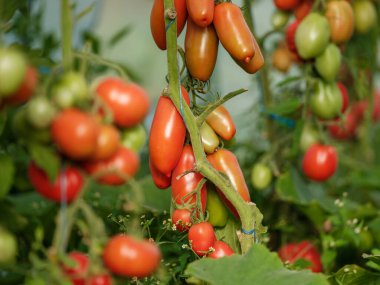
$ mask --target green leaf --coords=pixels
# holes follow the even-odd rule
[[[10,20],[16,11],[18,9],[25,5],[26,0],[11,0],[13,1],[7,0],[0,0],[0,22],[6,22]]]
[[[7,117],[7,113],[3,111],[1,112],[0,113],[0,136],[1,136],[4,130],[5,124],[6,126]]]
[[[240,253],[240,243],[237,236],[236,232],[241,229],[241,227],[240,223],[236,219],[231,216],[229,216],[227,223],[223,228],[215,228],[215,233],[218,240],[222,240],[228,244],[230,245],[230,246],[235,252]]]
[[[284,80],[283,80],[276,84],[277,85],[275,86],[280,88],[285,86],[289,84],[302,79],[304,77],[298,76],[291,76],[293,77],[288,77]]]
[[[112,47],[116,45],[119,42],[132,31],[132,26],[129,24],[124,27],[123,27],[114,34],[109,41],[109,46]]]
[[[335,278],[338,283],[338,284],[351,285],[376,285],[380,284],[380,274],[371,272],[357,265],[347,265],[342,268],[335,274]]]
[[[2,198],[7,195],[7,194],[11,188],[14,180],[15,168],[14,163],[11,157],[5,154],[0,154],[0,198]]]
[[[328,285],[326,277],[321,274],[314,274],[308,270],[298,271],[292,271],[285,268],[276,253],[272,253],[264,246],[256,243],[245,256],[235,255],[214,260],[206,258],[194,262],[189,264],[184,273],[214,285],[229,285],[233,284],[246,285],[292,285],[296,284],[309,285]]]
[[[376,265],[377,270],[380,271],[380,250],[373,250],[377,253],[375,254],[370,254],[372,255],[367,254],[363,254],[362,258],[369,260],[369,262],[375,265]],[[373,265],[372,267],[374,267]]]
[[[280,115],[286,115],[294,113],[302,104],[301,100],[298,98],[291,98],[293,99],[284,100],[284,101],[280,103],[278,102],[275,104],[267,107],[266,110],[266,111],[270,113],[274,113]]]
[[[50,147],[43,145],[35,143],[29,143],[28,145],[28,149],[31,156],[35,163],[42,169],[46,172],[48,176],[50,181],[55,181],[56,178],[58,174],[60,167],[60,160],[58,156],[54,150]]]

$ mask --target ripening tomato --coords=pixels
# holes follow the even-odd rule
[[[362,120],[364,117],[365,112],[368,108],[369,104],[367,100],[363,100],[353,104],[352,108],[354,111],[358,122]],[[380,120],[380,94],[378,90],[373,96],[374,103],[372,115],[372,121],[376,122]]]
[[[299,243],[290,243],[281,247],[278,252],[280,259],[285,262],[293,263],[300,259],[304,259],[310,262],[312,264],[308,268],[315,272],[315,273],[322,272],[322,266],[321,257],[317,249],[308,241],[303,241]]]
[[[209,125],[221,138],[225,140],[229,140],[233,138],[236,132],[236,128],[232,118],[230,114],[226,108],[224,106],[220,105],[215,109],[207,116],[206,121]]]
[[[189,15],[188,24],[190,19],[190,17],[193,22],[200,27],[204,27],[209,26],[212,22],[214,15],[214,0],[186,0],[186,2],[187,10]]]
[[[93,155],[92,160],[103,160],[109,158],[114,154],[116,153],[120,146],[120,137],[119,132],[115,126],[111,125],[112,124],[106,125],[104,124],[99,127],[99,133],[97,139],[97,143],[95,151]]]
[[[86,285],[112,285],[112,277],[108,274],[96,274],[98,275],[93,275],[87,278],[87,282]]]
[[[169,176],[172,171],[175,167],[181,155],[186,133],[186,127],[183,121],[182,117],[169,97],[165,96],[161,96],[158,102],[152,123],[149,140],[149,153],[151,162],[159,172]],[[184,100],[188,105],[190,102],[189,95],[184,87],[182,85],[182,95]]]
[[[226,243],[222,241],[218,240],[219,241],[216,241],[212,247],[213,247],[214,251],[209,254],[208,255],[209,258],[216,259],[221,258],[226,256],[230,256],[234,254],[234,252],[230,246]]]
[[[270,184],[272,180],[272,172],[270,168],[266,165],[262,163],[256,163],[253,167],[251,171],[251,179],[253,187],[258,190],[262,190],[268,187]]]
[[[260,48],[255,38],[253,38],[255,51],[255,54],[252,59],[248,62],[234,59],[237,64],[245,71],[250,74],[254,74],[255,73],[263,67],[265,60]]]
[[[107,77],[99,82],[96,87],[96,93],[103,101],[106,106],[111,110],[115,124],[121,127],[131,127],[140,123],[145,118],[149,111],[150,105],[150,100],[146,91],[138,85],[133,83],[127,83],[119,78],[113,77]]]
[[[90,158],[96,150],[99,131],[99,126],[94,118],[90,115],[78,109],[70,108],[62,111],[55,117],[50,128],[52,139],[58,147],[61,152],[72,159],[80,160]]]
[[[190,18],[187,22],[187,26],[185,40],[185,53],[186,65],[191,76],[202,81],[207,81],[211,76],[213,72],[216,62],[217,57],[219,40],[213,25],[210,25],[206,27],[200,27],[195,24]]]
[[[179,205],[189,205],[190,207],[194,207],[196,202],[197,197],[197,193],[194,193],[199,183],[203,177],[200,173],[192,172],[183,175],[184,173],[194,169],[195,165],[195,158],[192,147],[189,145],[185,145],[183,149],[182,153],[177,165],[174,170],[172,174],[171,186],[172,192],[172,197],[175,202]],[[205,210],[207,198],[206,185],[203,185],[200,192],[200,199],[202,206],[202,210]]]
[[[203,144],[204,150],[207,153],[213,153],[219,145],[219,139],[214,130],[205,122],[204,122],[200,128],[200,132],[202,144]]]
[[[335,81],[337,75],[341,64],[341,52],[339,48],[334,44],[330,43],[320,55],[316,57],[315,63],[315,67],[318,72],[319,75],[326,81],[330,82]]]
[[[374,27],[376,26],[377,22],[377,15],[376,8],[373,2],[368,0],[363,0],[359,1],[355,1],[353,4],[353,8],[355,21],[355,31],[361,34],[364,34],[368,32]]]
[[[289,18],[290,18],[290,14],[281,10],[274,10],[276,11],[272,14],[271,21],[272,27],[276,30],[280,30],[285,27],[288,22]]]
[[[207,222],[200,222],[200,223],[192,225],[189,230],[188,238],[189,240],[190,245],[193,251],[199,256],[203,256],[208,253],[211,248],[214,244],[216,240],[216,236],[215,235],[214,230],[211,224]]]
[[[288,11],[293,10],[299,4],[300,0],[274,0],[274,3],[277,8],[281,10]]]
[[[207,185],[207,200],[206,209],[208,213],[208,221],[212,226],[217,227],[224,227],[226,224],[228,220],[228,215],[229,217],[228,211],[226,207],[215,190],[215,186],[214,188],[213,185]]]
[[[9,97],[4,98],[4,103],[8,105],[16,105],[21,104],[27,101],[33,94],[38,82],[38,74],[37,70],[33,67],[32,66],[28,66],[26,72],[26,74],[24,80],[18,90]]]
[[[73,264],[62,264],[62,269],[65,274],[71,281],[74,285],[83,285],[87,284],[86,282],[86,278],[89,268],[89,258],[84,253],[76,251],[75,251],[68,253],[68,257]]]
[[[10,232],[6,229],[0,226],[0,253],[1,251],[0,260],[0,265],[2,266],[11,264],[15,262],[17,254],[18,248],[16,237]]]
[[[172,224],[176,226],[176,230],[180,232],[183,232],[188,230],[191,226],[192,225],[191,220],[191,212],[187,209],[175,209],[172,214]]]
[[[273,52],[272,57],[272,63],[273,67],[282,72],[287,72],[291,66],[292,62],[292,59],[289,50],[288,51],[286,47],[279,47]]]
[[[338,157],[336,151],[334,147],[328,145],[314,144],[308,149],[304,155],[302,163],[303,172],[309,179],[317,181],[324,181],[331,177],[335,172],[337,168],[338,161]]]
[[[242,12],[239,6],[236,5],[231,2],[224,2],[215,6],[213,23],[221,43],[228,52],[235,60],[249,62],[255,54],[254,38],[245,20]]]
[[[355,135],[358,123],[356,114],[355,110],[351,109],[346,116],[341,119],[337,119],[335,124],[329,125],[328,128],[330,134],[333,138],[343,140],[353,137]]]
[[[312,95],[310,99],[310,105],[311,109],[315,115],[322,119],[332,119],[339,115],[341,111],[342,107],[342,96],[339,89],[335,83],[329,84],[324,82],[320,80],[317,85],[315,92]]]
[[[46,198],[53,201],[60,202],[66,202],[70,203],[77,197],[82,189],[84,183],[84,179],[80,171],[76,167],[69,166],[61,170],[58,175],[54,182],[49,181],[48,175],[33,162],[30,162],[28,169],[28,177],[31,183],[34,187],[37,192]]]
[[[124,147],[120,147],[110,158],[93,162],[89,161],[83,163],[83,167],[89,174],[93,175],[97,175],[102,174],[97,179],[98,182],[102,184],[113,185],[120,185],[126,183],[130,177],[132,177],[136,174],[139,169],[140,163],[139,156],[133,151],[129,149]]]
[[[295,42],[295,35],[297,30],[300,23],[300,21],[298,20],[296,20],[290,24],[286,30],[286,32],[285,37],[287,46],[289,50],[290,51],[298,54],[297,49]]]
[[[151,33],[156,44],[161,50],[166,50],[166,34],[165,17],[164,4],[164,0],[154,0],[150,16],[150,23]],[[177,22],[177,36],[181,33],[185,25],[187,17],[186,0],[174,0],[175,9],[177,14],[176,18]]]
[[[129,235],[119,234],[109,239],[103,251],[103,261],[109,270],[118,275],[129,277],[135,277],[139,278],[149,276],[159,267],[161,258],[161,253],[158,246],[153,242],[146,240],[139,240]]]
[[[314,0],[301,0],[295,9],[294,12],[295,17],[300,21],[304,18],[311,12]]]
[[[325,15],[329,22],[330,29],[331,35],[331,40],[333,43],[340,44],[347,42],[351,37],[353,33],[354,29],[354,15],[353,10],[350,3],[343,1],[332,1],[327,3],[327,7],[326,10]]]
[[[167,189],[171,184],[171,172],[169,176],[158,171],[154,165],[152,164],[150,158],[149,161],[149,167],[154,184],[160,189]]]
[[[348,107],[350,103],[350,100],[347,88],[346,87],[342,82],[337,82],[337,85],[340,91],[340,93],[342,97],[342,104],[341,113],[344,114]]]

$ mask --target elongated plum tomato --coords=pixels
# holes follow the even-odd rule
[[[245,181],[244,176],[241,169],[237,159],[235,155],[230,151],[225,149],[221,149],[209,155],[208,154],[207,158],[214,168],[219,171],[225,174],[229,179],[232,185],[236,192],[238,192],[244,201],[249,202],[251,201],[250,197],[249,190]],[[224,196],[220,190],[219,192],[221,197],[227,206],[232,212],[238,218],[238,213],[232,205]]]
[[[310,12],[312,9],[313,4],[313,0],[301,0],[299,4],[297,6],[294,11],[294,16],[295,14],[296,19],[301,20],[307,16]]]
[[[74,108],[70,108],[62,111],[54,118],[50,128],[51,135],[53,140],[58,147],[60,151],[70,158],[72,159],[79,160],[89,158],[94,154],[97,146],[97,140],[99,132],[99,126],[93,117],[86,113]]]
[[[214,130],[205,122],[204,122],[200,128],[200,132],[202,144],[203,144],[204,151],[207,153],[213,153],[219,145],[219,139]]]
[[[30,162],[28,169],[28,177],[31,183],[34,187],[37,192],[46,198],[53,201],[57,202],[61,202],[65,201],[69,203],[73,201],[78,195],[82,189],[84,182],[83,176],[77,168],[70,166],[60,171],[57,177],[54,182],[49,181],[48,175],[33,162]]]
[[[336,123],[334,124],[329,125],[328,128],[330,134],[333,138],[343,140],[348,139],[354,136],[356,132],[357,126],[358,124],[355,110],[351,109],[342,119],[336,119]]]
[[[165,19],[164,4],[164,0],[154,0],[150,16],[150,23],[151,33],[156,44],[161,50],[166,50],[166,34]],[[175,9],[177,14],[176,21],[177,19],[177,36],[181,33],[185,25],[187,17],[186,0],[174,0]]]
[[[274,0],[274,3],[277,8],[281,10],[288,11],[293,10],[299,4],[300,0]]]
[[[127,182],[129,177],[133,177],[139,169],[140,163],[139,156],[133,151],[129,149],[124,147],[120,147],[114,155],[109,158],[105,160],[101,160],[93,162],[89,161],[83,163],[83,167],[89,174],[94,175],[98,174],[103,173],[97,180],[100,184],[115,185],[119,185],[123,184]]]
[[[263,55],[259,46],[255,38],[253,38],[254,44],[255,54],[252,59],[248,62],[234,59],[237,64],[246,72],[250,74],[254,74],[255,73],[262,68],[265,62]]]
[[[169,97],[165,96],[161,96],[158,102],[152,123],[149,140],[149,153],[151,162],[159,172],[169,176],[172,171],[175,167],[181,155],[186,133],[186,127],[180,114]],[[190,104],[189,96],[185,88],[182,85],[182,97],[187,104]]]
[[[315,67],[321,77],[326,81],[331,82],[335,81],[337,75],[341,64],[341,52],[339,48],[334,44],[330,43],[320,55],[316,57],[315,63]]]
[[[214,244],[216,240],[216,236],[215,235],[214,230],[211,224],[207,222],[202,222],[191,226],[191,227],[189,231],[188,237],[192,250],[199,256],[203,256],[208,253],[208,252]]]
[[[341,44],[347,42],[351,37],[354,31],[354,15],[353,10],[350,3],[343,1],[332,1],[327,3],[327,7],[326,10],[325,15],[328,20],[330,28],[331,36],[331,41],[337,44]]]
[[[0,260],[0,264],[1,266],[14,264],[15,263],[18,250],[18,246],[16,238],[13,234],[6,229],[2,227],[0,227],[0,253],[1,251]]]
[[[213,22],[220,41],[229,54],[236,60],[248,62],[252,59],[255,54],[254,38],[245,20],[242,12],[239,6],[236,5],[231,2],[224,2],[215,6]]]
[[[324,181],[331,177],[335,172],[337,168],[338,161],[338,157],[336,151],[334,147],[328,145],[314,144],[308,149],[304,155],[302,163],[303,172],[309,179],[317,181]]]
[[[180,232],[182,232],[186,231],[190,228],[191,224],[191,212],[187,209],[177,209],[173,211],[172,218],[172,224],[176,226],[176,230]]]
[[[203,177],[200,173],[190,172],[184,175],[185,173],[194,169],[195,165],[195,159],[192,147],[189,145],[185,145],[183,149],[182,153],[177,165],[173,171],[171,184],[172,188],[172,197],[175,202],[180,205],[184,204],[188,204],[192,207],[195,207],[196,199],[196,195],[195,191],[199,183]],[[202,210],[204,211],[206,207],[207,195],[205,183],[200,192],[200,199],[202,206]]]
[[[27,101],[32,96],[38,82],[38,74],[37,70],[33,67],[32,66],[28,66],[26,71],[26,75],[23,82],[22,83],[18,90],[9,97],[4,98],[4,103],[7,104],[12,105],[16,105],[21,104]]]
[[[315,273],[322,272],[322,266],[321,257],[317,249],[308,241],[303,241],[299,243],[290,243],[283,246],[279,249],[278,254],[281,260],[285,262],[293,263],[300,259],[304,259],[310,262],[312,264],[308,268],[315,272]]]
[[[226,243],[218,240],[218,241],[215,242],[213,246],[212,246],[214,250],[212,253],[208,254],[208,257],[214,259],[223,258],[221,257],[229,256],[234,254],[234,252],[230,246]]]
[[[70,265],[68,264],[62,264],[62,269],[65,274],[71,281],[74,285],[83,285],[87,284],[86,281],[86,277],[89,267],[89,258],[84,253],[76,251],[75,251],[68,253],[68,257],[70,260]]]
[[[187,12],[188,10],[189,17],[197,26],[201,27],[205,27],[209,26],[212,22],[214,14],[214,0],[186,0]]]
[[[128,235],[121,234],[110,238],[105,247],[103,253],[103,261],[109,270],[118,275],[129,277],[138,277],[136,278],[146,277],[152,274],[159,266],[161,258],[161,253],[158,246],[153,242],[146,240],[140,240]]]
[[[300,23],[300,21],[298,20],[296,20],[290,24],[287,28],[286,31],[286,35],[285,37],[287,46],[290,51],[298,54],[297,48],[295,42],[295,37],[296,31]]]
[[[217,57],[218,47],[219,41],[215,30],[212,24],[206,27],[200,27],[195,24],[191,19],[188,19],[185,40],[185,53],[186,65],[191,76],[202,81],[207,81],[211,76],[213,72],[215,65]]]
[[[94,155],[93,154],[92,160],[102,160],[107,159],[116,153],[120,145],[120,136],[118,130],[112,125],[101,125],[99,129],[99,135],[98,133],[97,143]]]
[[[236,132],[236,128],[231,116],[227,109],[223,106],[221,105],[215,109],[207,116],[206,121],[209,125],[221,138],[225,140],[229,140],[233,138]]]
[[[150,100],[146,91],[138,85],[133,83],[127,83],[116,77],[108,77],[101,80],[96,87],[96,93],[108,107],[111,110],[115,124],[121,127],[132,127],[140,123],[145,118],[149,111],[150,105]]]
[[[333,119],[340,114],[342,107],[342,97],[340,93],[339,89],[335,83],[328,84],[321,79],[318,83],[316,88],[310,99],[310,106],[313,113],[317,116],[322,119]]]
[[[342,82],[337,82],[337,85],[340,91],[340,92],[342,99],[342,104],[341,113],[344,114],[348,107],[350,103],[350,100],[347,88],[345,86]]]
[[[160,189],[167,189],[171,184],[171,174],[168,176],[158,171],[154,165],[152,164],[150,158],[149,161],[149,167],[152,177],[154,184]]]
[[[262,190],[268,187],[270,184],[272,180],[272,172],[270,168],[266,165],[262,163],[256,163],[253,167],[251,171],[251,177],[252,185],[258,190]]]
[[[228,210],[219,196],[216,191],[214,185],[211,185],[207,184],[207,200],[206,209],[208,213],[209,218],[208,221],[212,226],[217,227],[223,227],[227,224],[229,213],[228,215]]]
[[[377,15],[376,8],[373,2],[368,0],[364,0],[360,1],[356,1],[353,3],[353,7],[355,22],[355,30],[360,34],[364,34],[368,32],[374,27],[376,26],[377,20]]]

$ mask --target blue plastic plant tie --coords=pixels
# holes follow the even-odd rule
[[[286,117],[284,117],[280,115],[274,113],[268,112],[266,111],[264,107],[260,108],[260,111],[266,113],[267,116],[271,119],[277,122],[282,125],[284,125],[289,128],[295,128],[296,124],[296,121]]]
[[[248,235],[252,235],[254,236],[254,240],[256,244],[258,242],[255,230],[253,229],[249,231],[248,231],[243,228],[241,229],[244,234]]]
[[[175,21],[175,19],[174,19],[172,20],[168,23],[168,24],[165,29],[165,32],[169,31],[168,30]]]

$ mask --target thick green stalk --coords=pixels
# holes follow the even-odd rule
[[[72,16],[71,5],[71,0],[61,0],[61,25],[62,47],[62,56],[63,66],[66,71],[71,70],[73,62],[72,43],[73,20]]]

